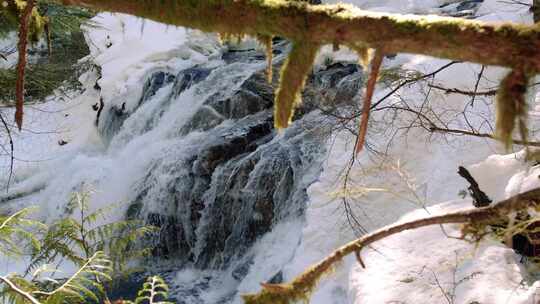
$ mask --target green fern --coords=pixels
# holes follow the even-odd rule
[[[0,216],[0,253],[13,257],[22,255],[27,246],[21,246],[21,244],[28,243],[33,250],[41,250],[41,244],[37,236],[39,232],[45,230],[46,226],[36,221],[26,218],[36,208],[25,208],[9,216]]]
[[[13,275],[9,277],[0,277],[1,281],[6,285],[0,292],[0,297],[5,302],[13,304],[28,304],[29,302],[34,303],[38,300],[31,294],[34,292],[40,290],[37,282],[27,280],[19,275]],[[29,301],[28,297],[23,294],[25,293],[36,301]]]
[[[40,250],[35,250],[28,268],[27,273],[45,264],[51,263],[59,258],[64,258],[78,265],[82,265],[86,259],[94,253],[100,251],[106,252],[112,262],[112,267],[115,273],[126,273],[125,266],[129,260],[146,256],[151,252],[151,248],[140,245],[144,239],[157,232],[157,228],[152,226],[145,226],[142,221],[134,220],[120,221],[98,225],[99,220],[106,221],[112,210],[119,205],[115,204],[90,212],[89,207],[90,193],[86,191],[81,193],[73,193],[66,207],[66,211],[74,216],[56,221],[50,226],[42,242]]]
[[[72,216],[54,222],[49,226],[27,218],[32,209],[24,209],[9,216],[0,216],[0,253],[16,256],[31,252],[31,259],[25,274],[21,276],[15,275],[0,278],[4,285],[0,293],[0,297],[10,303],[18,304],[29,303],[39,304],[100,303],[103,299],[107,300],[104,283],[112,281],[112,274],[126,273],[125,265],[129,259],[143,256],[151,252],[149,248],[139,245],[140,241],[157,231],[155,227],[145,225],[140,221],[131,220],[102,224],[97,224],[102,220],[106,223],[109,213],[118,205],[112,205],[91,212],[89,207],[90,192],[73,193],[65,209]],[[154,277],[145,284],[139,296],[144,303],[145,297],[149,297],[149,303],[168,303],[156,299],[166,298],[167,286],[159,277]],[[49,264],[68,260],[79,266],[77,272],[68,278],[59,278],[58,266],[50,268]],[[47,272],[53,272],[54,276],[47,277]]]
[[[0,280],[7,285],[0,294],[1,297],[14,304],[21,304],[30,302],[35,304],[39,303],[48,304],[81,303],[90,303],[88,302],[100,303],[100,297],[105,296],[105,291],[102,282],[112,280],[110,273],[112,271],[111,262],[103,252],[96,252],[72,275],[65,279],[57,279],[49,277],[44,280],[27,280],[20,276],[0,277]],[[52,272],[57,273],[56,268]]]
[[[85,262],[85,258],[79,254],[77,250],[83,248],[82,243],[79,237],[79,227],[77,222],[73,219],[67,218],[55,222],[50,226],[41,242],[41,248],[34,250],[29,264],[26,271],[26,275],[42,265],[51,263],[61,257],[70,261],[77,265],[81,265]]]
[[[143,288],[139,291],[135,302],[127,301],[127,303],[142,304],[174,304],[171,302],[165,300],[168,298],[168,286],[162,278],[158,276],[153,276],[148,278],[146,282],[143,284]]]
[[[48,304],[73,303],[86,303],[90,301],[99,303],[99,296],[105,294],[102,283],[104,281],[112,281],[110,274],[112,271],[111,262],[105,253],[98,251],[87,260],[72,276],[67,279],[62,281],[49,279],[56,287],[51,291],[47,292],[41,291],[32,292],[37,296],[44,299],[43,303]]]

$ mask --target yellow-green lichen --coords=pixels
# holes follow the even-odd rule
[[[527,131],[526,116],[527,114],[525,97],[529,78],[528,74],[521,70],[512,70],[501,82],[501,84],[497,93],[496,104],[496,137],[504,143],[507,149],[512,145],[512,133],[515,128],[517,120],[520,135],[525,143],[527,140]]]
[[[272,84],[273,73],[272,64],[273,56],[272,41],[273,37],[272,36],[264,35],[257,35],[257,39],[265,48],[266,59],[267,61],[266,75],[268,83]]]
[[[274,115],[274,124],[277,129],[286,128],[290,123],[294,113],[294,109],[301,101],[301,92],[303,89],[305,81],[312,67],[318,50],[321,46],[304,41],[298,41],[293,43],[291,52],[281,71],[280,84],[276,92]]]

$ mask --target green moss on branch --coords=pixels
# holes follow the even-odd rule
[[[290,54],[281,71],[280,84],[276,92],[276,96],[274,108],[275,110],[274,116],[275,126],[278,129],[286,128],[290,123],[294,113],[294,109],[301,101],[301,95],[305,82],[314,62],[319,46],[319,45],[303,41],[294,43]]]
[[[383,43],[388,53],[406,52],[490,65],[504,66],[513,68],[527,66],[534,72],[540,71],[540,57],[538,53],[540,46],[540,27],[508,23],[498,24],[472,20],[434,16],[421,16],[378,13],[361,10],[351,5],[310,5],[305,2],[281,0],[172,0],[154,1],[132,0],[56,0],[65,4],[80,5],[102,10],[132,14],[170,24],[196,28],[206,31],[234,34],[260,35],[285,37],[293,41],[308,41],[319,44],[339,44],[348,46],[353,49],[361,42],[367,47],[377,48]]]

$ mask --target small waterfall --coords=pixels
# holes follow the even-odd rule
[[[293,125],[279,134],[273,130],[272,108],[274,87],[266,81],[264,73],[264,56],[255,50],[245,53],[225,53],[222,62],[188,68],[175,75],[162,71],[154,72],[146,82],[138,106],[131,111],[119,114],[117,108],[111,107],[101,122],[100,131],[111,143],[109,149],[124,153],[124,149],[132,152],[131,144],[144,149],[141,141],[148,144],[166,141],[162,148],[145,166],[145,174],[132,185],[127,217],[143,219],[150,224],[161,228],[154,252],[165,265],[164,275],[171,274],[170,281],[175,281],[171,265],[178,270],[185,268],[218,271],[199,282],[176,286],[176,295],[188,303],[206,303],[199,294],[201,289],[213,290],[224,275],[238,285],[256,266],[257,254],[252,248],[263,235],[274,234],[275,242],[272,249],[278,251],[284,256],[292,257],[301,235],[301,225],[307,201],[306,188],[317,179],[325,153],[325,142],[333,126],[316,108],[322,105],[351,103],[362,83],[362,74],[359,66],[336,64],[317,72],[310,78],[304,97],[304,102]],[[229,291],[218,298],[226,302],[235,297],[236,289],[228,286]],[[263,275],[279,280],[279,268]],[[296,230],[286,231],[278,227],[299,223]],[[276,53],[284,52],[283,45]],[[290,244],[284,239],[295,240]]]
[[[362,83],[362,71],[358,65],[334,64],[313,73],[308,81],[301,106],[291,127],[278,133],[273,128],[273,104],[275,85],[266,82],[264,53],[256,50],[226,52],[220,57],[174,71],[166,68],[149,69],[139,88],[141,94],[125,94],[106,101],[98,119],[98,132],[105,145],[103,151],[81,151],[71,158],[63,159],[59,171],[44,176],[40,182],[48,181],[31,198],[47,206],[47,218],[58,217],[62,213],[64,197],[84,183],[91,184],[97,191],[93,200],[99,205],[118,200],[126,203],[116,211],[115,218],[138,218],[161,229],[153,251],[153,260],[160,260],[147,271],[156,271],[167,279],[174,295],[180,303],[192,304],[229,303],[237,301],[239,291],[252,288],[262,281],[271,279],[276,282],[281,281],[280,269],[292,258],[300,240],[308,196],[305,190],[318,178],[325,155],[326,142],[334,126],[333,118],[321,114],[318,108],[352,103]],[[279,68],[289,45],[282,41],[275,43],[275,69]],[[182,279],[189,271],[197,272],[198,276]]]
[[[127,217],[140,218],[162,229],[155,252],[157,256],[173,260],[181,265],[192,264],[201,269],[225,269],[234,258],[240,258],[260,236],[272,229],[273,225],[285,219],[301,219],[306,200],[306,187],[313,181],[305,178],[307,173],[318,167],[324,151],[325,127],[319,127],[316,117],[302,118],[298,124],[278,135],[273,130],[272,114],[273,88],[266,81],[262,72],[264,61],[262,57],[254,62],[236,62],[211,68],[201,66],[184,70],[174,76],[162,71],[154,72],[148,79],[137,107],[128,113],[112,105],[101,119],[100,132],[111,143],[109,149],[122,153],[145,138],[145,142],[165,140],[168,145],[146,165],[146,174],[133,185]]]

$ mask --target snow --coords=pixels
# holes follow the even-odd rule
[[[401,233],[378,242],[373,246],[376,250],[365,249],[363,253],[366,269],[362,269],[358,264],[353,267],[350,275],[352,287],[350,293],[353,303],[465,303],[516,304],[535,303],[536,290],[540,287],[540,282],[529,285],[527,271],[516,254],[512,250],[493,240],[484,240],[477,247],[473,244],[447,237],[446,235],[459,236],[460,230],[458,225],[444,225],[445,235],[439,226],[427,227]],[[429,208],[430,214],[439,214],[457,210],[470,206],[469,200],[449,202]],[[403,216],[402,221],[425,217],[425,211],[419,210]]]
[[[153,160],[148,154],[129,152],[139,157],[141,166],[136,167],[131,165],[135,158],[115,158],[107,154],[108,145],[99,135],[95,125],[96,114],[91,108],[102,98],[109,107],[128,99],[137,100],[141,93],[141,85],[153,70],[170,70],[172,74],[181,69],[208,62],[220,49],[215,36],[196,31],[172,27],[120,14],[100,14],[93,20],[100,26],[86,30],[86,39],[92,54],[81,60],[100,65],[101,75],[95,67],[81,76],[80,81],[83,85],[83,92],[69,92],[50,97],[45,103],[25,106],[24,126],[21,132],[13,129],[15,164],[9,192],[0,194],[1,199],[27,194],[26,199],[13,199],[2,205],[2,212],[8,213],[16,211],[30,204],[38,204],[40,210],[33,215],[37,218],[49,222],[64,216],[64,204],[70,194],[81,187],[81,182],[87,185],[89,190],[94,190],[91,203],[92,210],[125,200],[131,180],[125,176],[142,176],[140,170],[145,170],[147,162]],[[5,268],[5,272],[21,272],[24,268],[25,261],[2,257],[1,261]],[[1,183],[7,185],[10,168],[9,150],[5,149],[0,163],[3,173]],[[119,203],[119,209],[107,218],[96,222],[96,225],[121,219],[127,206]],[[2,115],[12,126],[13,109],[3,108]],[[149,153],[154,155],[160,146],[145,143]],[[93,187],[105,178],[110,181],[98,189]],[[9,147],[7,136],[3,136],[3,147]],[[94,88],[96,81],[101,85],[101,91]],[[69,273],[71,265],[65,264],[66,269]],[[60,140],[67,144],[60,145]]]
[[[494,241],[483,241],[477,251],[473,245],[447,238],[437,226],[404,233],[375,244],[376,251],[365,251],[363,257],[369,269],[361,271],[353,258],[348,257],[330,278],[323,280],[311,299],[311,303],[449,303],[434,280],[436,276],[445,291],[455,295],[454,303],[531,303],[539,283],[529,286],[526,281],[527,273],[519,262],[519,258],[513,251]],[[467,167],[488,195],[496,201],[539,186],[538,171],[525,162],[523,151],[506,155],[503,148],[495,141],[475,138],[453,137],[445,140],[430,137],[425,131],[412,129],[406,134],[400,134],[385,151],[386,157],[373,156],[364,151],[350,171],[350,187],[357,193],[349,197],[351,206],[367,230],[372,230],[396,221],[404,214],[413,211],[404,218],[413,218],[464,207],[471,206],[470,200],[456,201],[459,191],[469,187],[456,172],[459,165]],[[284,272],[289,280],[357,235],[348,227],[340,192],[343,182],[342,175],[351,157],[354,139],[347,132],[335,134],[328,144],[331,150],[319,181],[307,190],[310,197],[302,240],[295,257]],[[478,10],[479,20],[532,23],[531,15],[526,6],[509,4],[494,0],[485,0]],[[389,12],[436,13],[441,5],[452,1],[347,1],[363,8]],[[473,89],[480,66],[472,64],[458,64],[436,75],[435,82],[450,88]],[[406,69],[430,73],[449,61],[421,56],[399,54],[394,60],[385,60],[384,67],[399,66]],[[452,111],[463,110],[471,100],[458,95],[447,95],[442,92],[431,92],[430,105],[435,109]],[[490,98],[478,98],[469,118],[473,124],[481,123],[485,116],[494,114]],[[478,90],[492,89],[503,76],[506,70],[487,66]],[[418,85],[401,88],[396,95],[404,96],[413,104],[421,103],[424,98]],[[375,146],[386,143],[393,134],[386,129],[378,129],[369,133],[367,142]],[[449,125],[458,129],[464,128],[463,120],[455,120]],[[450,226],[446,230],[452,234],[459,234],[458,227]],[[334,56],[336,61],[347,60],[347,53]],[[385,117],[380,112],[373,112],[372,121]],[[384,88],[379,88],[374,99],[387,93]],[[325,49],[323,56],[331,61],[332,53]],[[454,272],[459,283],[454,290],[452,285]],[[400,102],[394,97],[387,104]],[[433,205],[442,201],[451,201],[442,205]],[[493,132],[485,124],[485,132]],[[456,250],[460,259],[456,265]]]
[[[340,3],[350,3],[362,9],[385,12],[396,13],[416,13],[420,14],[435,13],[440,5],[451,2],[455,2],[456,1],[440,0],[409,0],[405,1],[379,0],[350,0],[346,1],[334,0],[324,0],[323,3],[333,4]]]
[[[150,21],[119,14],[99,14],[96,20],[101,26],[88,30],[86,38],[91,50],[89,59],[101,67],[101,79],[95,69],[80,78],[87,90],[67,103],[54,98],[45,104],[26,108],[25,130],[15,134],[16,156],[26,162],[17,161],[15,179],[18,183],[11,193],[20,193],[35,189],[46,208],[40,216],[49,219],[61,216],[57,199],[67,196],[82,179],[93,183],[105,179],[92,201],[95,207],[124,199],[133,177],[144,173],[156,153],[176,153],[167,140],[169,126],[158,126],[151,137],[137,138],[144,126],[137,124],[136,116],[126,123],[130,130],[108,145],[100,138],[94,125],[95,115],[88,115],[90,107],[102,98],[108,107],[137,100],[146,77],[154,70],[178,71],[198,64],[211,64],[221,48],[215,36],[188,29],[169,27]],[[462,137],[430,138],[424,130],[413,129],[395,138],[393,128],[370,130],[369,144],[386,151],[385,157],[364,152],[352,168],[350,174],[352,194],[346,196],[365,229],[372,230],[394,222],[470,207],[470,199],[456,200],[459,192],[469,186],[456,173],[458,165],[466,166],[489,197],[496,201],[539,186],[540,169],[525,162],[523,151],[505,155],[501,146],[492,140]],[[312,304],[371,303],[447,303],[450,296],[455,303],[531,303],[535,298],[538,282],[531,284],[519,256],[496,241],[484,240],[479,247],[444,236],[439,226],[435,226],[402,233],[375,244],[376,251],[367,249],[362,253],[368,269],[361,269],[353,258],[348,257],[330,278],[322,281],[312,297]],[[357,235],[350,229],[343,207],[343,173],[351,157],[354,139],[348,132],[338,132],[328,142],[329,153],[319,180],[308,189],[309,200],[305,221],[281,223],[270,233],[261,238],[253,248],[255,266],[237,288],[241,292],[253,292],[284,264],[283,277],[289,280]],[[457,1],[428,0],[390,1],[357,0],[349,2],[366,9],[402,13],[440,13],[442,5]],[[511,6],[496,0],[485,0],[477,12],[480,20],[531,23],[531,15],[524,6]],[[481,66],[461,63],[439,73],[434,81],[445,86],[472,90]],[[404,69],[428,72],[446,64],[447,60],[402,54],[385,62],[385,68],[399,66]],[[434,108],[452,111],[463,109],[470,101],[462,96],[432,92],[431,104]],[[357,57],[345,48],[336,53],[327,45],[318,55],[319,66],[329,60],[355,62]],[[188,286],[211,274],[194,268],[175,272],[175,283]],[[228,292],[231,284],[230,273],[225,273],[210,293],[203,295],[208,303]],[[178,126],[182,119],[198,106],[195,100],[191,105],[178,105],[169,112],[169,123]],[[491,89],[503,75],[505,69],[488,67],[478,89]],[[490,100],[479,98],[472,114],[472,123],[478,123],[493,110]],[[401,88],[398,93],[416,103],[422,102],[419,85]],[[135,116],[153,112],[162,91]],[[5,259],[5,272],[17,270],[20,265]],[[448,225],[444,228],[449,235],[459,235],[459,226]],[[253,68],[245,65],[232,65],[231,75],[243,70]],[[217,87],[203,88],[208,94],[225,90],[218,81]],[[275,250],[276,245],[296,248],[293,256],[288,252]],[[374,112],[373,121],[385,121],[383,112]],[[377,89],[377,98],[387,94],[387,88]],[[236,47],[249,48],[255,45],[251,40]],[[456,119],[451,126],[462,127],[464,122]],[[97,80],[102,91],[92,90]],[[60,147],[57,140],[66,140],[68,144]],[[302,231],[301,239],[295,234],[288,231]],[[394,97],[388,104],[400,102]],[[37,162],[53,155],[54,159]],[[10,118],[13,113],[2,111]],[[403,122],[411,117],[402,115]],[[194,95],[206,92],[187,92]]]
[[[512,180],[518,178],[527,167],[527,165],[524,159],[525,153],[523,150],[522,152],[514,154],[502,155],[497,154],[489,156],[487,159],[481,162],[470,166],[468,169],[479,184],[480,188],[494,201],[499,201],[523,191],[515,192],[513,191],[516,183],[522,183],[516,180],[509,183]]]
[[[219,43],[216,35],[204,34],[198,31],[177,27],[170,27],[153,21],[136,18],[128,15],[103,13],[92,19],[98,24],[98,28],[87,31],[86,38],[90,49],[92,61],[101,67],[101,79],[97,80],[101,88],[101,95],[106,102],[114,102],[119,98],[126,100],[138,100],[133,96],[140,96],[142,87],[138,85],[150,70],[176,70],[182,67],[187,69],[187,64],[192,66],[208,61],[208,56],[220,49]],[[127,104],[127,109],[135,105]]]

